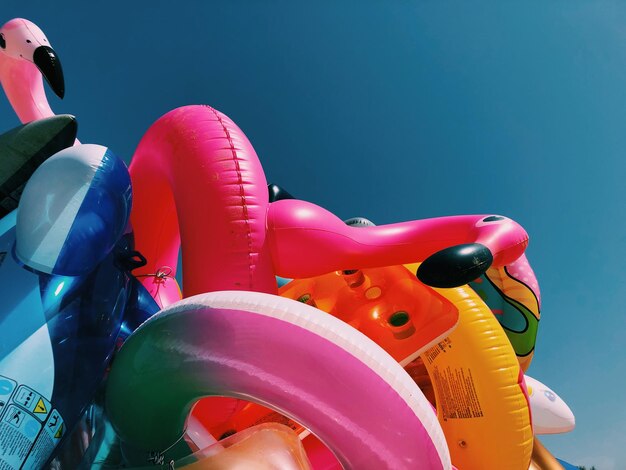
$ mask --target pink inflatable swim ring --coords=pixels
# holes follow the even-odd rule
[[[125,445],[124,452],[132,465],[144,461],[149,453],[163,455],[166,461],[179,458],[189,451],[181,437],[192,405],[204,396],[223,396],[247,399],[267,406],[305,425],[330,448],[345,468],[410,469],[451,469],[450,458],[444,435],[429,403],[411,378],[393,358],[360,332],[331,315],[320,315],[314,307],[289,299],[264,293],[231,291],[203,294],[182,300],[161,311],[138,328],[122,347],[116,358],[109,376],[106,398],[109,417]]]

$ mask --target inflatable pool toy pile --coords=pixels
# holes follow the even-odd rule
[[[184,106],[157,119],[140,140],[129,167],[106,146],[78,142],[75,117],[54,114],[47,102],[43,78],[60,98],[66,93],[60,59],[41,30],[27,19],[13,19],[0,28],[0,82],[22,125],[0,136],[0,293],[0,468],[8,470],[49,468],[280,469],[495,469],[563,468],[539,441],[536,435],[568,432],[574,428],[574,414],[554,391],[525,374],[533,358],[541,304],[538,283],[525,255],[529,235],[518,223],[504,216],[489,214],[453,216],[378,225],[360,217],[347,221],[268,182],[252,144],[232,120],[211,106]],[[182,248],[182,291],[176,278]]]

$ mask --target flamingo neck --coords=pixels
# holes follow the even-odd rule
[[[182,240],[183,288],[185,297],[205,292],[221,290],[243,290],[276,293],[276,285],[269,246],[266,242],[266,221],[268,201],[267,185],[264,173],[255,151],[242,131],[226,116],[207,106],[188,106],[173,110],[162,117],[147,131],[133,156],[130,171],[133,189],[133,205],[131,217],[137,249],[148,259],[148,265],[133,272],[140,275],[156,272],[164,266],[172,268],[174,275]]]
[[[0,81],[10,103],[22,123],[25,123],[44,118],[54,116],[54,114],[48,103],[43,84],[43,80],[41,74],[36,66],[24,60],[15,59],[0,53]]]

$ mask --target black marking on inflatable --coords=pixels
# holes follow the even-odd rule
[[[268,184],[269,200],[270,203],[275,202],[279,200],[290,199],[295,199],[295,197],[293,196],[283,188],[275,184]]]
[[[489,216],[483,219],[483,222],[493,222],[497,221],[504,220],[504,217],[500,216],[492,215],[493,216]]]
[[[457,287],[468,283],[483,275],[493,262],[493,256],[488,248],[481,244],[473,243],[453,246],[443,249],[427,258],[417,269],[416,276],[423,283],[432,287],[443,288]]]
[[[3,34],[0,33],[0,48],[5,49],[6,49],[6,41]]]
[[[129,272],[133,270],[147,265],[147,259],[139,251],[135,250],[128,250],[118,255],[117,260],[117,264],[121,269]]]
[[[38,46],[33,53],[33,61],[49,84],[54,93],[60,98],[63,98],[65,90],[64,85],[64,77],[61,63],[55,51],[50,46]]]
[[[405,311],[398,311],[396,312],[395,312],[389,317],[388,322],[391,325],[395,327],[400,327],[406,325],[409,321],[409,314]]]
[[[343,221],[349,226],[360,227],[376,226],[373,222],[366,218],[362,217],[354,217]]]

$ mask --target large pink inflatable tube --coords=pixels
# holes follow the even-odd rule
[[[365,336],[342,321],[297,301],[263,293],[232,291],[198,295],[173,304],[144,323],[123,345],[114,362],[108,379],[107,408],[112,423],[127,447],[125,455],[137,454],[137,463],[146,459],[148,452],[162,452],[166,462],[180,457],[185,421],[193,403],[204,396],[226,396],[251,400],[269,407],[303,424],[328,445],[346,469],[451,469],[451,464],[445,438],[430,404],[410,377],[392,357]]]
[[[142,139],[131,162],[130,169],[133,188],[133,210],[131,220],[135,232],[136,246],[149,261],[146,267],[134,272],[142,274],[155,273],[166,266],[176,269],[179,246],[179,224],[182,243],[184,287],[185,296],[216,290],[243,290],[277,292],[269,247],[266,241],[266,224],[268,197],[265,175],[253,148],[241,130],[226,116],[207,106],[189,106],[172,110],[153,124]],[[152,279],[146,277],[143,284],[153,292]]]
[[[130,165],[134,196],[132,218],[137,248],[148,258],[148,265],[138,272],[144,275],[155,274],[165,267],[176,268],[179,245],[182,237],[184,296],[218,290],[246,290],[275,293],[275,275],[291,278],[310,277],[336,270],[385,266],[421,261],[447,247],[472,243],[484,245],[493,257],[493,266],[501,266],[512,262],[524,252],[528,239],[526,232],[515,221],[499,216],[478,215],[438,218],[372,227],[351,227],[329,212],[313,204],[297,200],[282,200],[269,204],[266,178],[254,149],[241,130],[225,115],[208,106],[187,106],[171,111],[159,119],[147,132],[140,143]],[[143,284],[154,293],[154,278],[146,277]],[[161,298],[162,304],[177,298],[175,294],[170,298]]]

